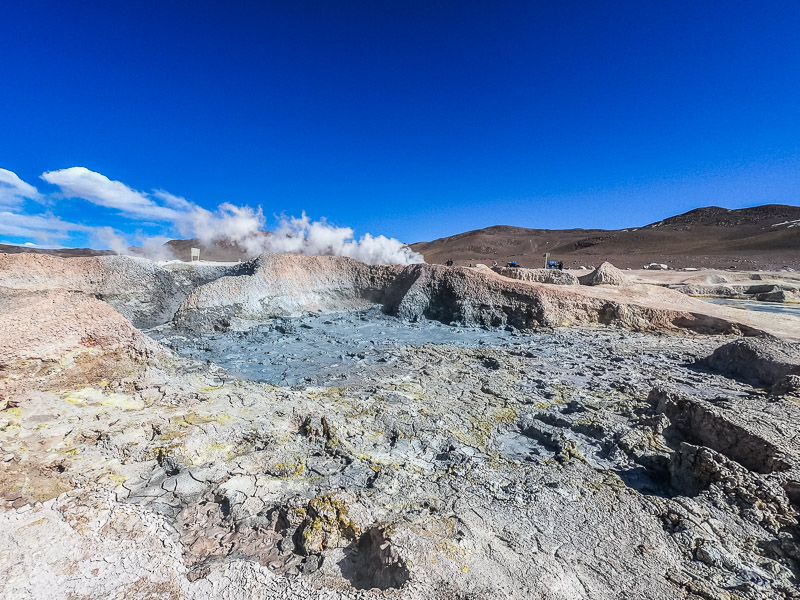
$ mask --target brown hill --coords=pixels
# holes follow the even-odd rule
[[[674,268],[693,267],[750,269],[755,270],[789,268],[800,269],[800,206],[764,205],[751,208],[733,210],[717,207],[701,208],[642,227],[618,230],[579,229],[561,230],[531,229],[507,226],[496,226],[411,245],[412,249],[423,254],[428,263],[443,263],[451,258],[456,264],[506,262],[515,260],[523,266],[538,267],[544,264],[544,253],[570,267],[597,265],[606,260],[622,268],[639,268],[650,262],[665,263]]]
[[[547,230],[500,225],[410,245],[412,249],[422,253],[428,263],[443,263],[451,258],[456,265],[504,263],[514,260],[526,267],[540,267],[544,265],[543,253],[549,252],[552,259],[562,261],[567,267],[596,266],[607,260],[620,268],[639,268],[650,262],[665,263],[674,268],[697,267],[726,269],[777,270],[787,266],[800,271],[800,206],[770,204],[750,208],[731,210],[715,206],[700,208],[641,227],[617,230],[587,229]],[[237,244],[221,240],[208,245],[192,240],[169,240],[165,245],[174,257],[186,261],[190,260],[190,247],[200,247],[202,259],[210,261],[235,261],[253,257]],[[0,253],[38,253],[65,257],[115,254],[111,250],[75,249],[43,249],[0,244]],[[141,248],[130,248],[133,255],[140,254]]]
[[[109,250],[97,250],[89,248],[64,248],[54,249],[40,248],[7,244],[0,244],[0,254],[44,254],[62,257],[63,258],[108,255],[115,255],[116,252]]]
[[[250,259],[253,255],[234,243],[222,239],[211,244],[205,244],[196,239],[188,240],[171,240],[163,244],[168,251],[153,258],[160,259],[174,258],[190,262],[192,246],[201,249],[201,259],[208,261],[233,262]],[[69,248],[49,249],[7,244],[0,244],[0,254],[45,254],[64,258],[101,256],[118,254],[112,250],[100,250],[89,248]],[[142,247],[133,246],[128,249],[130,255],[149,257]]]

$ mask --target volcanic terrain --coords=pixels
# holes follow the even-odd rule
[[[666,285],[719,285],[745,295],[755,283],[746,278],[651,281],[606,263],[582,273],[479,267],[369,265],[343,257],[268,254],[228,265],[152,261],[124,256],[62,258],[39,254],[7,254],[0,256],[0,590],[2,598],[249,599],[321,598],[496,599],[797,599],[800,573],[800,318],[789,314],[740,310],[699,300]]]

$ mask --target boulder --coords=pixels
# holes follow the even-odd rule
[[[773,338],[760,338],[742,339],[722,345],[700,362],[709,368],[725,375],[758,382],[772,386],[790,375],[800,375],[800,345]]]
[[[772,302],[795,303],[800,303],[800,294],[791,290],[779,289],[774,291],[757,294],[756,299],[760,301]]]

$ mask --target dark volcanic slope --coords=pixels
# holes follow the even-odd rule
[[[234,262],[251,258],[253,254],[234,243],[221,240],[209,245],[204,244],[195,238],[188,240],[170,240],[164,245],[170,251],[160,258],[174,258],[189,262],[191,258],[191,247],[200,247],[202,260],[211,261]],[[75,257],[85,257],[109,255],[116,255],[116,251],[108,250],[99,250],[88,248],[73,248],[51,249],[38,248],[5,244],[0,244],[0,254],[16,254],[20,253],[47,254],[64,258]],[[129,247],[129,254],[135,256],[149,256],[139,247]]]
[[[621,267],[640,268],[648,262],[666,263],[675,268],[691,266],[721,268],[758,269],[800,268],[800,207],[784,205],[765,205],[752,208],[730,210],[718,207],[701,208],[642,227],[619,230],[588,230],[584,229],[556,230],[528,229],[506,226],[496,226],[411,245],[414,250],[423,254],[428,263],[442,263],[451,258],[458,264],[517,261],[527,267],[543,266],[545,252],[551,252],[551,259],[560,260],[570,267],[596,265],[606,259]]]
[[[800,206],[764,205],[756,207],[736,210],[713,207],[700,208],[643,227],[619,230],[580,229],[558,230],[532,229],[509,226],[496,226],[411,245],[412,249],[423,254],[428,263],[442,263],[452,258],[457,265],[517,261],[524,267],[538,267],[544,264],[543,254],[550,251],[551,259],[560,260],[570,267],[591,266],[607,260],[620,267],[639,268],[650,262],[665,263],[675,268],[686,267],[731,268],[761,270],[788,267],[800,270]],[[233,261],[250,259],[253,255],[234,243],[219,241],[207,246],[196,240],[171,240],[165,244],[175,258],[189,261],[191,247],[200,247],[202,260]],[[42,249],[0,244],[0,253],[43,253],[65,257],[115,254],[108,250],[78,249]],[[133,254],[142,249],[130,248]]]
[[[117,253],[111,250],[97,250],[89,248],[72,248],[50,249],[21,246],[9,244],[0,244],[0,254],[19,254],[24,253],[41,254],[45,254],[62,257],[62,258],[95,256],[108,255],[114,255]]]

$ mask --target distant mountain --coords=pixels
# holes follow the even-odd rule
[[[98,250],[87,248],[65,248],[53,249],[7,244],[0,244],[0,253],[10,254],[25,253],[46,254],[63,257],[76,257],[106,255],[115,255],[116,252],[109,250]]]
[[[620,267],[639,268],[650,262],[667,263],[674,267],[702,267],[756,269],[777,269],[787,266],[800,270],[800,206],[770,204],[751,208],[731,210],[719,207],[700,208],[641,227],[617,230],[580,229],[560,230],[529,229],[507,226],[496,226],[411,245],[412,249],[423,254],[426,262],[441,263],[451,259],[457,264],[504,262],[515,260],[524,266],[535,267],[544,265],[543,253],[550,252],[550,260],[558,260],[571,267],[596,265],[606,259]]]
[[[503,264],[514,259],[526,267],[544,266],[544,253],[570,267],[597,265],[605,259],[622,268],[639,268],[650,262],[666,263],[675,268],[686,267],[757,269],[779,269],[787,266],[800,271],[800,206],[772,204],[732,210],[714,206],[700,208],[641,227],[617,230],[585,229],[551,230],[499,225],[411,245],[412,250],[422,253],[428,263],[443,263],[449,259],[460,265],[497,262]],[[191,247],[200,247],[202,260],[233,261],[250,258],[249,252],[233,243],[222,241],[208,245],[192,240],[170,240],[164,245],[175,258],[189,261]],[[41,249],[22,246],[0,245],[0,253],[32,252],[68,256],[86,256],[115,254],[107,250],[77,249]],[[132,248],[134,254],[142,249]]]
[[[800,207],[787,205],[769,204],[743,209],[727,209],[714,206],[695,209],[679,215],[645,226],[651,228],[659,226],[674,227],[689,227],[700,226],[745,228],[772,227],[791,222],[800,218]]]

